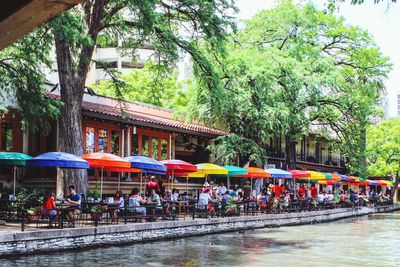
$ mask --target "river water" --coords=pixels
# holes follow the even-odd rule
[[[308,266],[400,266],[400,212],[395,213],[379,214],[321,224],[264,229],[188,238],[131,245],[124,245],[86,250],[45,254],[7,259],[0,259],[0,265],[7,266],[149,266]]]

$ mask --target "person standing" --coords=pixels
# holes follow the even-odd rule
[[[147,195],[150,195],[151,190],[155,190],[155,192],[159,192],[160,190],[159,186],[156,180],[155,176],[151,176],[149,181],[146,185],[146,189]]]
[[[227,190],[227,189],[223,182],[221,182],[219,186],[217,188],[218,195],[220,196],[224,195]]]

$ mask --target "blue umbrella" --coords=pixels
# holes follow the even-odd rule
[[[348,177],[345,175],[343,175],[339,174],[339,175],[342,179],[342,181],[349,181]]]
[[[285,179],[289,179],[292,178],[292,174],[291,173],[280,169],[270,168],[265,170],[271,174],[271,178]]]
[[[58,192],[56,192],[56,196],[62,195],[62,184],[64,182],[60,178],[58,169],[61,168],[84,169],[89,169],[89,163],[85,160],[80,157],[68,153],[60,152],[50,152],[41,154],[33,158],[26,161],[26,166],[31,167],[57,167],[57,179],[56,184],[57,182],[56,188]]]
[[[137,168],[142,170],[140,177],[140,192],[142,188],[142,180],[143,176],[142,175],[143,173],[148,174],[154,174],[159,175],[157,174],[165,175],[167,170],[166,166],[158,161],[148,157],[143,156],[139,156],[135,155],[137,156],[124,157],[126,158],[123,158],[131,162],[131,167],[133,168]]]
[[[41,154],[33,158],[26,161],[26,165],[32,167],[51,167],[64,168],[85,169],[89,169],[90,167],[88,162],[80,157],[76,156],[72,154],[61,152],[50,152]]]

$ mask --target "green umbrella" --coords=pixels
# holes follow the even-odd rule
[[[237,166],[236,166],[227,165],[222,167],[228,170],[227,181],[227,187],[229,190],[230,182],[230,177],[238,175],[246,175],[248,174],[248,170],[245,169]]]
[[[17,167],[21,166],[25,166],[27,160],[31,158],[31,156],[22,153],[14,152],[0,152],[0,166],[13,166],[14,181],[13,192],[13,196],[15,197],[16,177],[16,175]]]

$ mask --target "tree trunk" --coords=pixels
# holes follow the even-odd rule
[[[288,134],[285,137],[285,162],[286,168],[287,170],[291,170],[296,168],[296,142],[293,142]]]
[[[68,41],[63,38],[56,36],[55,40],[60,86],[60,90],[61,100],[64,104],[61,110],[61,114],[59,120],[59,150],[79,156],[83,155],[82,124],[82,120],[81,111],[83,95],[83,89],[86,76],[78,76],[72,67],[73,62],[70,54]],[[67,187],[70,185],[75,185],[77,191],[86,194],[88,190],[88,180],[86,170],[66,169],[61,169],[60,174],[64,181],[64,192],[66,192]]]

